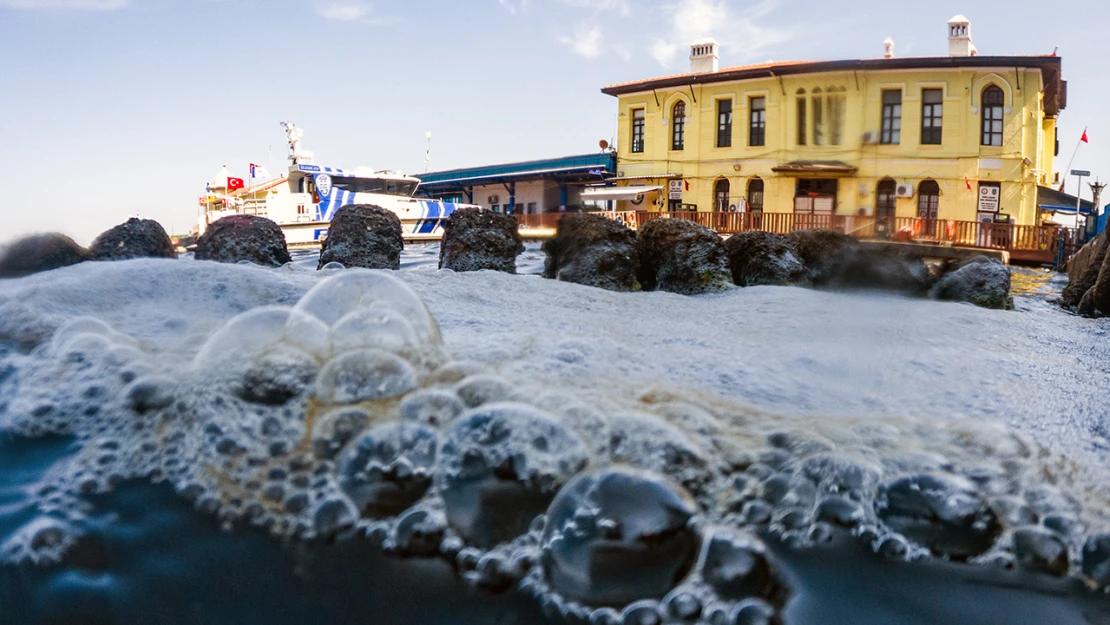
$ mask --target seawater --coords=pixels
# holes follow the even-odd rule
[[[1101,623],[1110,618],[1107,599],[1082,572],[1085,542],[1109,528],[1104,411],[1100,402],[1105,324],[1064,316],[1046,302],[1051,285],[1019,298],[1016,313],[869,294],[834,294],[782,288],[747,289],[710,297],[609,293],[528,276],[436,272],[434,247],[411,249],[399,274],[346,270],[318,272],[307,255],[281,270],[164,260],[85,265],[0,284],[0,545],[0,612],[7,622],[474,622]],[[520,273],[537,273],[543,258],[533,250]],[[1017,543],[1029,535],[1043,539],[1033,557]]]

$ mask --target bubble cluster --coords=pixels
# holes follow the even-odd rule
[[[939,558],[974,565],[1005,566],[1036,574],[1080,577],[1097,586],[1110,586],[1110,523],[1086,505],[1091,495],[1068,488],[1069,463],[992,424],[831,419],[804,427],[718,399],[656,391],[637,396],[579,394],[576,388],[521,384],[479,363],[450,360],[436,321],[413,289],[390,273],[334,267],[292,307],[268,306],[245,311],[210,332],[194,357],[176,360],[94,318],[73,318],[32,348],[0,347],[0,414],[20,435],[73,435],[81,450],[38,489],[42,517],[13,534],[2,547],[4,558],[46,565],[57,561],[79,538],[79,498],[137,478],[169,483],[199,510],[228,524],[250,523],[284,538],[322,540],[355,535],[399,556],[444,559],[468,582],[494,593],[514,588],[534,597],[546,615],[574,623],[775,623],[793,590],[774,549],[815,549],[838,535],[851,535],[887,559]]]

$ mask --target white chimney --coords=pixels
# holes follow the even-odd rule
[[[719,44],[713,37],[696,41],[691,46],[691,73],[697,74],[713,73],[719,71]]]
[[[884,40],[884,58],[889,59],[894,58],[894,42],[892,38],[889,37]]]
[[[974,56],[976,52],[971,36],[971,24],[969,20],[962,15],[957,15],[948,21],[949,39],[949,56],[954,57],[965,57]]]

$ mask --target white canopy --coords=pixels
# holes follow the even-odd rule
[[[650,192],[662,190],[662,186],[636,186],[634,187],[615,187],[587,188],[583,190],[582,197],[583,200],[634,200],[641,195]]]

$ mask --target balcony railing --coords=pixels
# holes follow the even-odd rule
[[[651,220],[665,218],[685,219],[710,228],[723,235],[757,231],[785,234],[800,230],[820,228],[835,231],[860,239],[900,239],[926,243],[1008,251],[1015,260],[1054,262],[1063,242],[1063,256],[1070,256],[1082,245],[1077,229],[1058,226],[1040,226],[902,217],[884,217],[826,214],[743,212],[661,212],[631,211],[598,213],[636,229]]]

